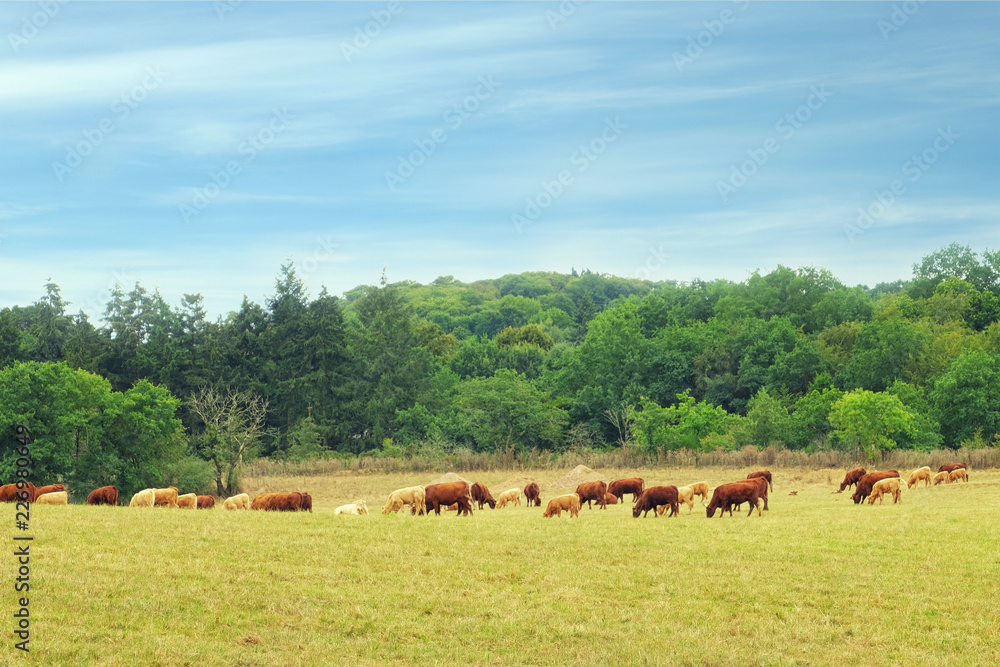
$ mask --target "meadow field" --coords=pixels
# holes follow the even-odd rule
[[[462,473],[468,480],[487,483],[494,495],[531,477],[542,485],[543,507],[476,511],[473,517],[381,515],[384,498],[396,487],[431,483],[436,474],[350,474],[297,478],[260,477],[245,480],[249,492],[305,490],[314,495],[315,513],[224,512],[70,505],[32,507],[31,655],[14,650],[10,631],[0,654],[3,664],[163,666],[423,665],[987,665],[1000,663],[1000,470],[971,470],[970,483],[906,490],[899,505],[856,506],[836,489],[845,471],[772,468],[775,486],[764,516],[707,519],[698,500],[691,516],[683,505],[679,518],[632,518],[630,501],[602,510],[584,508],[578,518],[541,518],[546,500],[559,493],[568,471]],[[708,481],[712,486],[744,477],[751,469],[595,470],[604,480],[639,475],[650,485]],[[362,498],[368,501],[370,516],[335,516],[334,507]],[[8,548],[6,609],[14,610],[16,559]],[[14,504],[4,510],[8,545],[14,531]]]

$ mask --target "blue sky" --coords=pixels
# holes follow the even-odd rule
[[[219,3],[2,3],[0,58],[0,307],[36,301],[50,276],[74,305],[94,315],[102,311],[110,285],[142,283],[176,305],[184,293],[201,293],[213,318],[238,307],[243,294],[259,302],[271,291],[280,265],[292,258],[313,295],[324,285],[333,293],[376,282],[385,266],[390,280],[430,281],[445,274],[467,281],[530,270],[590,270],[659,280],[744,279],[751,270],[784,266],[824,266],[849,285],[909,278],[913,261],[951,242],[1000,248],[1000,108],[1000,3],[571,2]]]

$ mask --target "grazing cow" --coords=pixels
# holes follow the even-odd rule
[[[840,490],[836,493],[841,493],[846,489],[857,484],[857,482],[868,472],[863,468],[857,468],[848,472],[840,485]]]
[[[644,488],[644,480],[641,478],[629,478],[612,481],[608,486],[607,492],[612,495],[623,501],[626,494],[633,493],[633,504],[637,501]]]
[[[929,466],[924,466],[924,467],[914,470],[909,477],[907,483],[907,488],[911,488],[916,485],[922,480],[925,481],[925,486],[931,485],[931,479],[932,475]]]
[[[689,485],[692,489],[695,496],[701,496],[703,506],[705,506],[709,498],[709,490],[707,482],[699,482]]]
[[[512,488],[500,494],[497,499],[497,508],[504,508],[508,503],[520,506],[521,502],[521,492],[519,488]]]
[[[720,510],[720,519],[728,509],[732,517],[732,505],[738,505],[744,502],[748,502],[750,507],[748,517],[752,516],[752,512],[756,508],[760,517],[761,513],[759,503],[759,493],[761,487],[758,483],[751,481],[724,484],[716,487],[706,510],[707,517],[712,518],[716,510]]]
[[[130,507],[154,507],[155,503],[155,489],[145,489],[134,494],[129,504]]]
[[[524,489],[524,495],[527,502],[527,506],[540,506],[541,503],[540,498],[540,490],[538,484],[534,482],[530,482]]]
[[[458,504],[458,515],[465,513],[471,516],[473,514],[471,500],[469,483],[462,481],[428,485],[424,489],[426,512],[429,516],[431,510],[440,515],[441,506],[447,506],[456,503]]]
[[[767,511],[769,510],[768,503],[768,487],[767,478],[762,477],[758,477],[747,480],[756,482],[760,488],[759,499],[763,499],[763,510]]]
[[[651,509],[654,513],[654,518],[658,517],[657,508],[662,505],[668,505],[671,509],[669,516],[677,516],[679,512],[678,490],[676,486],[671,485],[669,486],[655,486],[645,489],[640,496],[633,508],[633,517],[638,519],[640,512],[645,517]]]
[[[392,512],[397,513],[405,505],[411,505],[411,514],[417,514],[421,515],[425,513],[425,495],[424,486],[417,486],[407,487],[395,490],[390,495],[382,511],[383,515]]]
[[[300,511],[307,511],[312,513],[313,505],[313,501],[311,495],[304,492],[300,494],[302,498],[300,506]]]
[[[243,493],[226,499],[223,504],[223,508],[226,510],[231,510],[244,509],[249,510],[251,506],[251,502],[248,494]]]
[[[771,471],[764,470],[751,473],[747,476],[747,479],[763,478],[766,479],[771,490],[773,490],[773,485]]]
[[[606,509],[605,497],[607,493],[607,484],[602,481],[585,482],[579,485],[575,492],[579,496],[582,508],[583,502],[587,502],[589,508],[591,505],[591,501],[599,502],[601,509]]]
[[[693,511],[693,507],[694,489],[690,486],[685,486],[681,487],[678,487],[678,499],[679,503],[684,503],[688,505],[689,509],[689,516]]]
[[[58,491],[56,492],[51,492],[39,495],[35,500],[35,504],[65,505],[68,504],[68,494],[64,491]]]
[[[94,490],[89,494],[86,501],[88,505],[107,505],[116,506],[119,493],[118,489],[114,486],[105,486]]]
[[[176,508],[177,506],[178,491],[176,487],[170,487],[163,489],[154,489],[155,497],[155,501],[154,506],[167,506]]]
[[[335,515],[343,514],[350,515],[368,515],[368,509],[364,500],[358,500],[354,503],[342,505],[333,510]]]
[[[895,503],[901,502],[901,486],[902,480],[897,477],[892,478],[888,478],[877,481],[872,487],[871,494],[868,499],[869,505],[874,505],[876,499],[883,505],[883,496],[888,492],[893,498]]]
[[[0,488],[0,502],[11,502],[15,501],[22,502],[31,502],[37,497],[36,488],[31,482],[25,482],[20,490],[16,483],[5,485]]]
[[[606,504],[609,505],[618,504],[618,497],[608,491],[605,498]]]
[[[471,495],[472,501],[478,503],[478,509],[482,510],[484,504],[489,504],[490,508],[493,509],[497,506],[497,500],[494,499],[486,486],[479,482],[475,482],[471,488]]]
[[[560,517],[563,510],[570,512],[570,517],[578,517],[581,506],[580,497],[574,493],[552,498],[548,503],[546,509],[543,514],[543,518],[548,518],[553,516]]]
[[[197,509],[197,495],[194,493],[190,493],[186,494],[180,495],[177,498],[177,507],[183,509]]]
[[[950,472],[946,471],[940,471],[935,474],[932,481],[934,486],[943,483],[949,482]]]
[[[867,473],[857,482],[856,489],[852,497],[854,504],[863,503],[866,498],[871,494],[872,488],[875,483],[884,479],[899,477],[898,471],[893,470],[889,471]]]
[[[945,464],[940,467],[938,472],[951,472],[957,469],[967,469],[967,465],[963,462],[959,463],[955,463]]]
[[[296,492],[290,492],[288,493],[278,493],[264,494],[255,498],[249,509],[255,510],[274,511],[299,511],[303,509],[304,498],[302,493]]]
[[[197,503],[196,505],[197,509],[213,509],[215,505],[215,498],[210,495],[197,495]]]
[[[948,483],[956,482],[960,480],[968,481],[967,471],[962,468],[957,468],[959,469],[952,470],[949,475]]]
[[[42,495],[49,493],[66,491],[65,485],[61,484],[53,484],[51,485],[47,485],[36,488],[34,492],[34,498],[38,499],[37,498]]]

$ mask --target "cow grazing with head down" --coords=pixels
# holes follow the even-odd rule
[[[130,507],[154,507],[155,503],[155,489],[145,489],[134,494],[129,504]]]
[[[396,513],[405,505],[411,506],[411,514],[416,514],[423,515],[425,512],[425,491],[423,486],[418,486],[407,487],[395,490],[390,494],[382,511],[383,514]]]
[[[959,462],[957,463],[944,464],[940,467],[938,472],[951,472],[957,469],[967,469],[967,465],[963,462]]]
[[[712,518],[716,510],[720,510],[720,519],[727,509],[732,517],[732,507],[743,502],[749,503],[750,509],[748,513],[748,519],[756,507],[759,516],[761,515],[759,500],[760,485],[752,480],[747,481],[724,484],[716,487],[706,510],[707,518]]]
[[[581,506],[581,502],[579,496],[574,493],[552,498],[548,503],[546,509],[543,514],[543,518],[548,518],[554,516],[561,517],[562,511],[570,511],[570,517],[578,517]]]
[[[68,494],[64,491],[58,491],[41,494],[34,500],[35,504],[65,505],[68,504]]]
[[[948,483],[957,482],[961,479],[968,483],[968,478],[966,469],[962,468],[957,469],[953,470],[949,473]]]
[[[841,493],[846,489],[857,484],[857,482],[868,472],[863,468],[857,468],[848,472],[840,485],[840,490],[836,493]]]
[[[907,489],[917,485],[920,480],[925,481],[925,486],[930,486],[932,476],[930,468],[927,466],[914,470],[909,477],[907,483]]]
[[[94,490],[89,494],[86,501],[88,505],[107,505],[116,506],[119,493],[118,489],[114,486],[105,486]]]
[[[431,509],[439,516],[442,507],[457,503],[459,516],[464,513],[470,516],[473,514],[469,483],[462,481],[456,481],[429,485],[424,488],[426,511],[429,516]]]
[[[877,499],[883,505],[883,495],[890,494],[893,498],[895,504],[901,501],[901,488],[905,488],[905,484],[902,479],[897,477],[893,478],[888,478],[877,481],[872,487],[871,493],[868,499],[869,505],[873,505]]]
[[[0,502],[31,502],[37,497],[36,488],[31,482],[22,482],[23,486],[19,489],[17,483],[9,484],[0,487]]]
[[[504,508],[507,504],[520,505],[521,503],[521,492],[519,488],[512,488],[500,494],[497,499],[497,508]]]
[[[178,500],[178,489],[175,487],[169,487],[164,489],[154,489],[155,497],[155,501],[154,506],[159,506],[178,507],[177,498]]]
[[[651,509],[654,513],[654,518],[657,518],[657,508],[664,505],[669,506],[670,510],[669,516],[677,516],[679,513],[679,507],[678,490],[676,486],[670,485],[668,486],[655,486],[645,489],[640,496],[633,508],[633,517],[638,519],[640,512],[645,517]]]
[[[772,491],[773,489],[772,475],[770,471],[766,470],[762,470],[751,473],[747,476],[747,479],[763,478],[766,479],[769,486]]]
[[[623,501],[626,494],[633,494],[633,503],[636,502],[644,489],[644,480],[641,478],[628,478],[612,481],[607,488],[607,493],[616,496],[618,500]]]
[[[180,495],[177,498],[177,507],[181,509],[197,509],[197,495],[194,493],[190,493],[186,494]]]
[[[249,510],[251,506],[251,502],[248,494],[244,493],[227,498],[223,503],[223,508],[226,510],[235,510],[242,509]]]
[[[936,473],[932,479],[933,485],[937,485],[949,482],[950,472],[946,471],[941,471]]]
[[[857,483],[856,489],[852,497],[855,504],[863,503],[865,499],[869,496],[875,483],[884,479],[899,477],[898,470],[868,473],[861,478]]]
[[[472,501],[478,503],[478,509],[482,510],[484,504],[488,504],[492,510],[496,508],[497,500],[493,498],[490,492],[486,486],[479,482],[475,482],[471,488],[471,495]]]
[[[605,498],[606,505],[611,505],[618,504],[618,497],[608,491]]]
[[[197,498],[196,509],[213,509],[215,505],[215,498],[210,495],[198,495]]]
[[[541,506],[540,495],[540,490],[538,484],[534,482],[530,482],[524,489],[524,495],[527,502],[527,506]]]
[[[578,486],[575,492],[579,497],[581,502],[581,508],[584,501],[588,503],[588,507],[591,507],[591,501],[598,502],[602,510],[606,508],[605,497],[607,493],[607,484],[599,479],[598,481],[586,482]]]

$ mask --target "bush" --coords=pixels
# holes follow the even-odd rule
[[[174,463],[168,464],[164,467],[162,482],[163,487],[173,486],[178,489],[179,494],[192,493],[207,495],[216,493],[215,478],[215,471],[213,465],[209,462],[193,456],[188,456]]]

